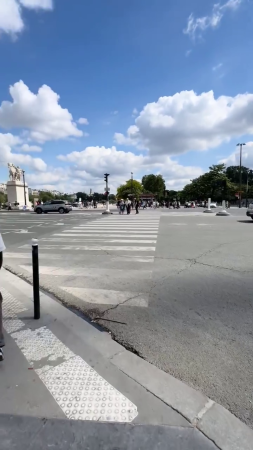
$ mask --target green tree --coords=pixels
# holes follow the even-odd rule
[[[0,193],[0,204],[5,204],[7,201],[7,195],[1,192]]]
[[[165,180],[164,180],[162,175],[158,175],[150,174],[148,175],[143,176],[142,181],[142,185],[145,191],[149,192],[156,195],[160,197],[164,196],[165,188],[166,190]]]
[[[117,190],[117,198],[120,198],[125,199],[133,194],[134,198],[135,198],[139,199],[140,196],[143,192],[143,187],[141,183],[135,180],[133,180],[129,179],[124,185],[119,186]]]
[[[230,166],[226,168],[226,175],[231,182],[237,184],[241,183],[240,182],[240,166]],[[253,171],[248,168],[244,166],[242,166],[242,184],[246,185],[248,179],[248,184],[249,186],[253,185]]]
[[[210,167],[208,172],[195,179],[189,184],[185,186],[181,193],[181,198],[183,201],[196,200],[205,200],[210,197],[213,201],[220,201],[223,199],[229,199],[233,198],[236,191],[237,187],[236,185],[232,183],[226,175],[226,168],[224,164],[220,164],[218,165],[214,165]]]

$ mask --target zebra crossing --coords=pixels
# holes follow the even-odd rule
[[[58,229],[53,233],[40,239],[39,244],[40,266],[40,280],[41,286],[50,291],[68,303],[76,305],[83,310],[87,310],[95,305],[123,305],[127,307],[147,307],[149,303],[149,295],[152,278],[152,271],[161,214],[157,210],[136,215],[119,215],[105,216],[86,222],[71,224],[63,229]],[[16,270],[28,278],[32,276],[31,253],[31,245],[27,243],[20,246],[16,252],[7,252],[5,258],[7,265],[15,266]]]

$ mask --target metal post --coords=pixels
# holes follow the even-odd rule
[[[23,169],[23,176],[24,190],[24,198],[25,206],[27,206],[26,195],[26,191],[25,176],[25,172]]]
[[[109,203],[109,193],[108,180],[109,174],[105,173],[107,174],[104,174],[106,183],[106,194],[107,192],[106,199],[106,210],[101,214],[114,214],[110,212]]]
[[[246,209],[248,206],[248,181],[249,173],[247,170],[247,178],[246,193]]]
[[[239,171],[240,169],[239,176],[240,176],[239,181],[239,208],[241,208],[242,198],[242,191],[241,193],[242,189],[242,144],[240,144],[240,167]]]
[[[131,172],[131,193],[133,199],[133,172]]]
[[[247,145],[244,143],[238,143],[237,146],[240,146],[240,158],[239,175],[239,204],[239,208],[241,208],[242,201],[242,146]]]
[[[40,319],[40,300],[39,279],[39,267],[38,246],[38,240],[36,239],[32,239],[32,257],[33,277],[33,289],[34,309],[34,319],[36,320]]]

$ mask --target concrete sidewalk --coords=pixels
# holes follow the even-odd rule
[[[208,450],[219,448],[223,450],[251,450],[253,440],[253,432],[226,410],[203,395],[131,353],[112,340],[109,334],[93,326],[82,318],[67,309],[49,295],[41,294],[41,320],[33,321],[32,286],[5,270],[0,273],[0,285],[4,300],[4,326],[6,333],[5,361],[0,364],[0,435],[1,449],[6,450],[18,444],[19,449],[27,448],[27,443],[36,436],[36,441],[33,445],[33,449],[45,448],[45,438],[48,445],[55,445],[62,439],[66,440],[66,448],[79,449],[84,442],[90,448],[147,449],[152,448]],[[73,443],[73,431],[76,437]]]

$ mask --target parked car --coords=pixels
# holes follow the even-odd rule
[[[212,202],[211,204],[210,202],[210,208],[217,208],[217,203],[216,202]]]
[[[67,202],[63,200],[51,200],[44,203],[45,204],[40,204],[36,206],[35,205],[34,211],[38,214],[52,212],[58,212],[61,214],[68,213],[72,210],[72,206]]]
[[[253,203],[251,203],[248,208],[246,214],[247,216],[252,218],[253,220]]]

